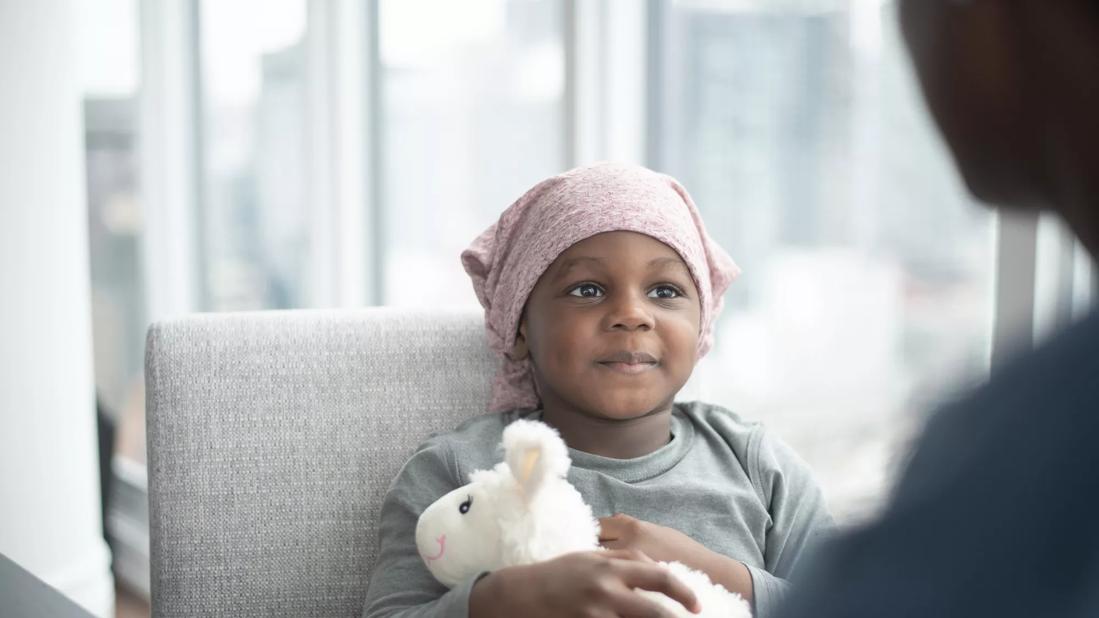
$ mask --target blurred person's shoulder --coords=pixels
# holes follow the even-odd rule
[[[1038,487],[1042,494],[1031,497],[1064,507],[1083,498],[1095,508],[1097,497],[1091,490],[1099,489],[1099,449],[1095,448],[1099,440],[1099,310],[1032,351],[1010,362],[981,387],[938,412],[931,419],[909,465],[909,472],[898,491],[897,501],[918,500],[945,490],[949,478],[965,479],[977,493],[993,486],[1019,497]]]
[[[1099,365],[1099,309],[1068,327],[1032,352],[1016,359],[1005,367],[1001,375],[991,380],[987,388],[993,390],[1003,390],[1022,394],[1034,391],[1044,391],[1047,386],[1071,387],[1077,386],[1094,388],[1099,375],[1096,370]]]
[[[882,517],[836,544],[807,584],[811,591],[790,615],[819,614],[820,598],[834,598],[832,615],[884,615],[902,593],[914,615],[1093,615],[1080,609],[1086,601],[1094,609],[1095,597],[1080,594],[1088,585],[1080,574],[1093,573],[1099,551],[1099,416],[1099,312],[1003,367],[983,386],[933,414],[916,446]],[[841,566],[846,577],[853,578],[859,591],[858,609],[827,591],[835,583],[827,572]]]
[[[1078,400],[1074,393],[1089,393],[1093,395],[1099,382],[1099,310],[1095,310],[1079,322],[1067,328],[1031,354],[1020,358],[1006,368],[1001,377],[990,382],[990,387],[1040,397],[1047,394],[1057,397],[1061,395],[1067,404]],[[1049,388],[1062,389],[1049,393]]]
[[[1020,435],[1015,438],[1037,440],[1043,437],[1099,430],[1099,310],[1079,322],[1069,327],[1032,352],[1022,355],[1006,365],[984,385],[969,395],[948,406],[933,418],[928,427],[928,433],[946,431],[955,428],[969,428],[977,432],[969,438],[1000,437],[1025,427],[1035,430],[1030,436]]]

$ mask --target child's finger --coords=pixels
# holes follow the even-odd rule
[[[609,600],[615,615],[633,618],[675,618],[675,614],[670,610],[657,602],[640,594],[634,590],[625,590],[618,593],[613,594]]]
[[[622,562],[622,575],[624,583],[633,588],[638,588],[662,593],[680,603],[689,611],[696,613],[700,611],[697,598],[693,591],[664,567],[654,564],[644,564],[636,562]]]
[[[615,539],[620,536],[620,527],[618,523],[614,518],[609,517],[599,518],[599,540]]]
[[[606,549],[610,550],[614,550],[625,549],[626,547],[623,541],[616,539],[610,539],[606,540],[600,539],[600,546]]]
[[[641,551],[633,549],[629,549],[624,547],[609,549],[609,550],[602,554],[606,558],[616,559],[639,562],[654,563],[655,561]]]
[[[617,513],[612,516],[599,518],[600,530],[599,536],[600,540],[609,539],[616,539],[630,536],[630,529],[636,526],[639,521],[634,518],[622,513]]]

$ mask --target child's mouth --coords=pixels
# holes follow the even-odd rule
[[[610,355],[599,360],[598,364],[614,371],[630,375],[634,375],[639,374],[654,368],[658,365],[657,359],[648,353],[642,352],[636,352],[622,351]]]
[[[656,362],[641,362],[637,363],[619,362],[600,362],[599,364],[611,370],[629,375],[634,375],[642,373],[656,367]]]

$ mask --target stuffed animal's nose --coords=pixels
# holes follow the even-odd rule
[[[423,557],[426,561],[432,561],[440,559],[444,555],[445,551],[446,535],[442,534],[437,538],[435,540],[438,546],[438,550],[437,554],[430,556],[425,554]]]

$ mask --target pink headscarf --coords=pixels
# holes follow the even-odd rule
[[[508,356],[515,343],[519,322],[528,297],[541,275],[562,252],[581,240],[608,231],[634,231],[661,241],[679,254],[688,267],[700,295],[701,317],[697,355],[700,359],[711,347],[713,339],[712,326],[723,306],[722,294],[740,271],[729,256],[708,236],[698,211],[686,190],[674,178],[637,166],[603,163],[574,169],[538,183],[504,211],[499,220],[482,233],[461,255],[463,266],[471,278],[478,298],[485,311],[485,323],[490,347],[504,358],[493,385],[490,412],[537,408],[541,404],[535,390],[529,359],[515,360]]]

